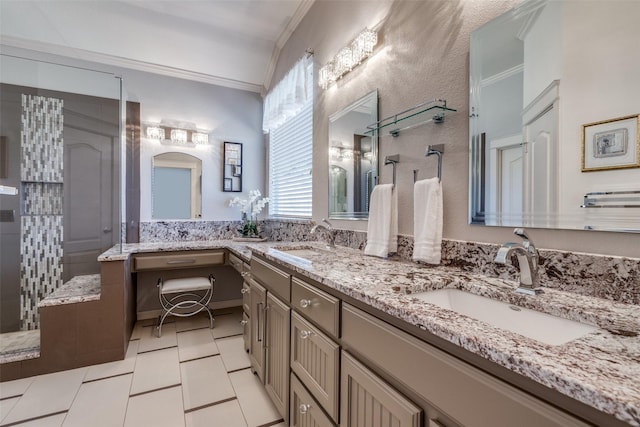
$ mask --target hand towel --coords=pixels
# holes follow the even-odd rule
[[[367,235],[367,242],[364,252],[367,255],[371,255],[381,257],[388,257],[389,254],[397,252],[397,239],[398,229],[397,206],[397,192],[394,188],[394,184],[380,184],[375,186],[371,196]]]
[[[431,264],[440,264],[441,258],[441,251],[443,219],[442,187],[439,178],[432,178],[416,182],[414,186],[414,239],[413,260],[425,262]]]

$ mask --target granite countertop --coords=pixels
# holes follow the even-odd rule
[[[39,308],[45,307],[99,300],[101,292],[100,274],[86,275],[76,276],[71,279],[38,303]]]
[[[142,252],[227,248],[245,260],[249,260],[252,251],[315,281],[420,328],[493,362],[632,425],[640,427],[640,306],[627,304],[550,289],[537,296],[514,294],[515,283],[507,280],[466,273],[450,267],[430,267],[408,262],[370,257],[357,250],[341,247],[331,251],[322,250],[323,245],[310,242],[301,243],[209,241],[123,245],[122,251],[117,247],[98,258],[103,261],[126,259],[131,253]],[[552,346],[416,299],[412,294],[442,288],[457,288],[523,307],[598,326],[598,330],[565,344]],[[317,248],[300,258],[277,248]]]

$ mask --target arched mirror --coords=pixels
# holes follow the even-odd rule
[[[368,219],[369,200],[374,184],[374,179],[377,175],[378,152],[377,137],[366,133],[368,125],[378,121],[378,95],[376,89],[342,110],[331,115],[329,119],[329,218],[336,219]]]
[[[152,219],[190,219],[201,218],[201,191],[202,161],[198,158],[187,154],[175,152],[169,152],[153,156],[152,189]]]
[[[470,223],[484,225],[640,232],[640,137],[638,131],[640,80],[640,64],[637,53],[637,42],[640,38],[640,3],[625,1],[591,2],[529,0],[472,32],[470,44]],[[603,143],[614,144],[599,150]]]

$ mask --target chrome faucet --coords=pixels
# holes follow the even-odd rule
[[[316,232],[319,227],[327,231],[329,236],[329,242],[327,243],[327,247],[332,249],[335,248],[335,230],[330,222],[325,218],[323,218],[321,223],[317,223],[312,227],[311,232],[312,234]]]
[[[520,273],[520,284],[516,291],[517,292],[531,295],[535,295],[543,292],[538,283],[538,277],[539,255],[538,251],[529,237],[522,228],[515,228],[514,233],[523,239],[523,243],[517,243],[509,242],[502,245],[495,258],[495,262],[499,264],[506,264],[514,253],[517,257]]]

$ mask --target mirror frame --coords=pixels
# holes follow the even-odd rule
[[[375,111],[372,115],[373,119],[368,125],[378,121],[379,107],[378,89],[374,89],[341,110],[336,112],[329,116],[328,133],[328,142],[327,146],[329,151],[331,144],[331,124],[349,113],[370,102],[375,99]],[[361,129],[353,129],[358,134],[371,136],[372,151],[371,168],[371,176],[374,183],[379,171],[378,146],[379,141],[377,132],[372,133],[367,129],[365,124]],[[368,220],[368,210],[359,212],[352,211],[344,212],[331,212],[330,202],[332,197],[331,190],[332,185],[328,182],[328,189],[327,210],[329,219],[352,220]],[[330,179],[332,166],[330,153],[329,152],[327,165],[328,171],[328,180]]]

